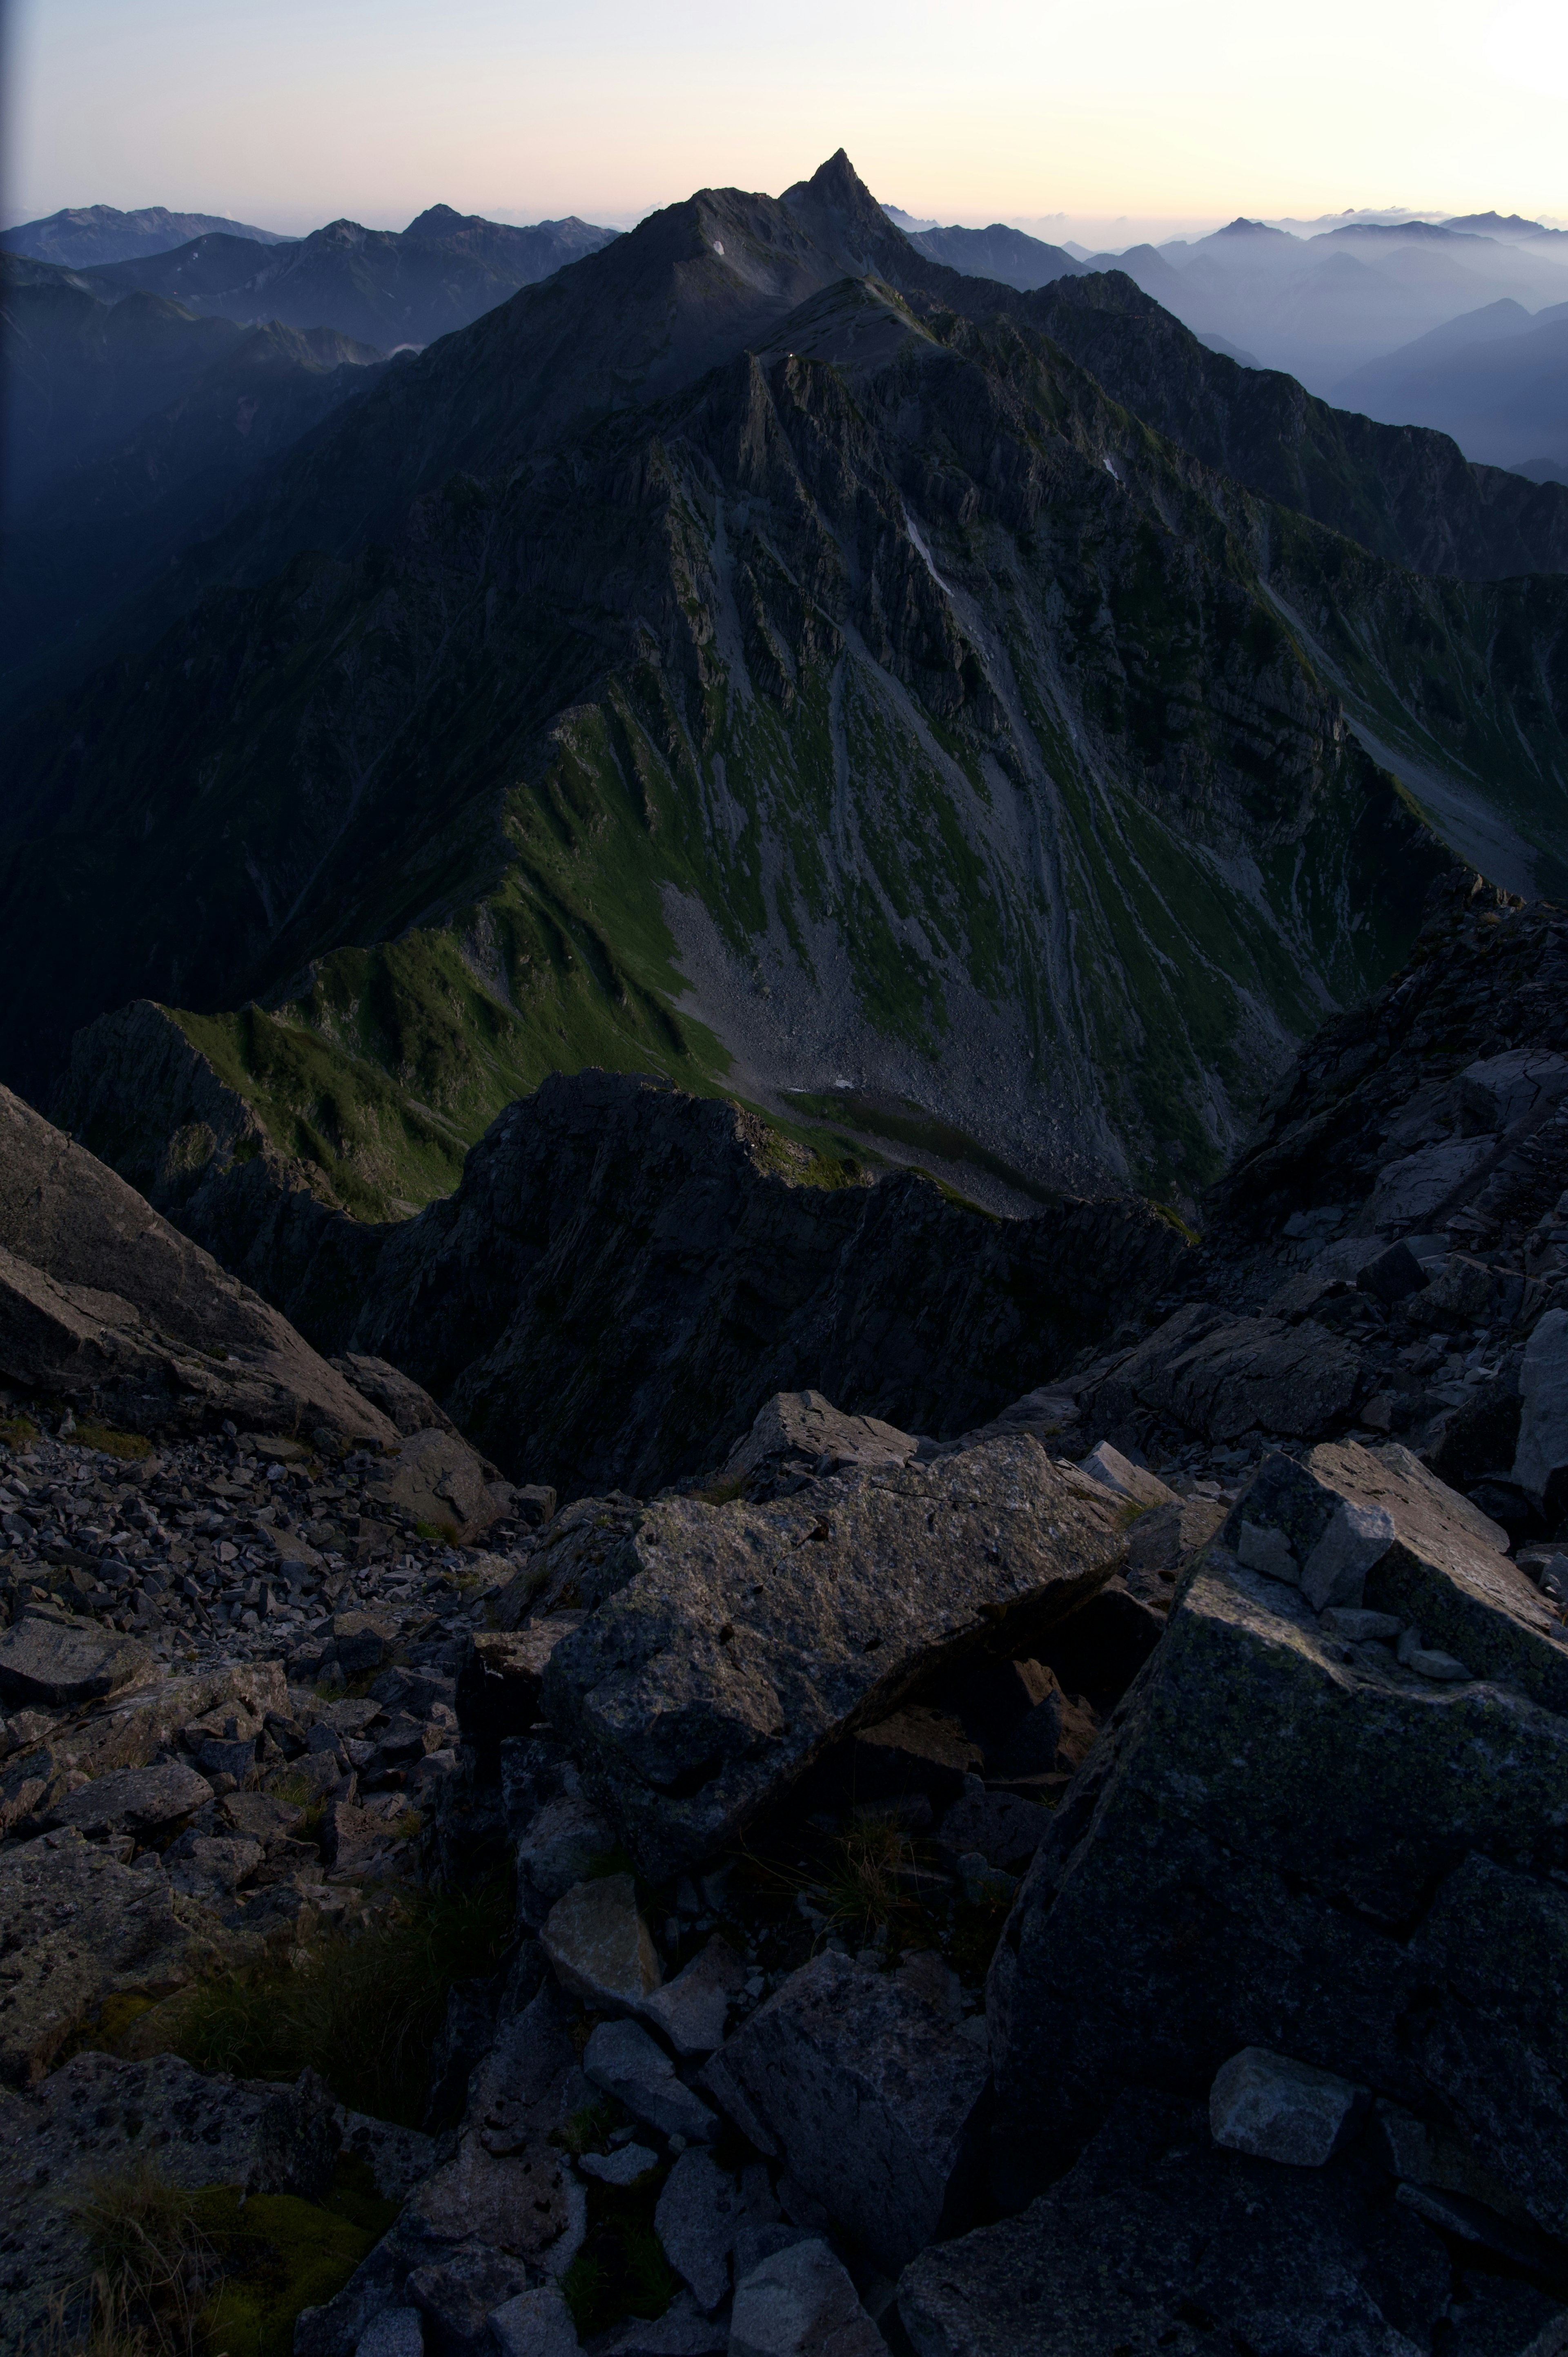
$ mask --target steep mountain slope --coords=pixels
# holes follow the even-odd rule
[[[0,546],[0,676],[14,680],[45,651],[67,665],[121,602],[158,576],[172,556],[198,530],[212,531],[242,498],[253,474],[375,381],[384,356],[330,329],[294,330],[274,322],[238,334],[231,346],[168,405],[144,418],[117,447],[57,476],[40,498],[21,505]]]
[[[150,207],[125,213],[106,205],[70,209],[0,231],[0,250],[71,269],[108,264],[166,252],[208,232],[216,232],[267,246],[288,242],[281,234],[217,216]]]
[[[563,1003],[589,989],[643,1060],[702,1076],[723,1061],[683,1021],[681,960],[701,1018],[768,1088],[814,1090],[845,1071],[897,1092],[1043,1177],[1122,1170],[1187,1185],[1213,1167],[1299,1030],[1396,959],[1441,854],[1355,748],[1256,579],[1248,548],[1268,525],[1172,456],[1039,338],[842,282],[798,307],[769,339],[650,411],[628,412],[499,481],[456,481],[418,503],[401,545],[338,564],[306,558],[265,589],[211,600],[145,666],[100,679],[75,705],[71,747],[41,715],[16,748],[30,799],[12,818],[8,909],[27,917],[40,990],[6,1053],[58,1058],[72,1019],[134,992],[211,1006],[277,990],[351,1049],[374,1028],[326,952],[405,933],[449,912],[471,972],[489,988],[510,1067],[559,1060]],[[306,1009],[290,978],[314,959]]]
[[[1335,399],[1378,417],[1417,423],[1450,434],[1470,457],[1504,468],[1554,451],[1568,459],[1568,301],[1529,316],[1518,306],[1493,305],[1360,370],[1336,387]]]
[[[910,242],[929,257],[964,274],[1028,291],[1061,276],[1079,274],[1086,266],[1062,249],[1001,223],[980,230],[954,226],[911,233]]]
[[[1278,371],[1243,369],[1209,350],[1161,307],[1114,273],[1061,281],[1027,297],[1023,312],[1091,371],[1113,396],[1219,472],[1351,538],[1392,563],[1423,573],[1482,580],[1529,572],[1568,570],[1568,498],[1493,468],[1471,466],[1447,436],[1419,427],[1391,427],[1331,407]]]
[[[1035,1182],[1112,1177],[1187,1190],[1219,1163],[1289,1051],[1313,1021],[1391,970],[1444,853],[1345,731],[1335,678],[1439,761],[1467,763],[1468,788],[1546,878],[1563,852],[1563,584],[1423,582],[1301,515],[1276,508],[1131,415],[1060,348],[1072,335],[1144,367],[1159,406],[1202,425],[1201,392],[1222,371],[1238,439],[1398,542],[1398,505],[1363,476],[1335,481],[1317,404],[1207,353],[1123,282],[1076,278],[1030,295],[961,276],[923,256],[886,221],[842,156],[779,199],[709,190],[392,371],[285,458],[259,498],[186,569],[216,587],[148,656],[102,672],[61,712],[38,712],[14,735],[0,908],[26,947],[5,1067],[37,1092],[60,1060],[73,1026],[136,994],[199,1011],[185,1019],[241,1094],[259,1063],[327,1189],[420,1200],[430,1173],[521,1086],[585,1060],[658,1071],[819,1114],[849,1083],[916,1129],[955,1129]],[[1403,488],[1412,536],[1437,537],[1432,484]]]
[[[175,298],[194,311],[245,322],[268,317],[302,328],[324,324],[381,347],[422,346],[471,322],[517,291],[613,241],[617,233],[572,220],[521,229],[464,216],[444,206],[429,209],[403,233],[370,231],[342,220],[258,258],[255,247],[231,234],[204,235],[169,253],[95,271],[91,282],[111,297],[136,289]]]

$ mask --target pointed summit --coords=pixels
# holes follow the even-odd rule
[[[842,147],[810,178],[786,190],[779,201],[799,221],[819,245],[840,260],[849,275],[879,275],[899,285],[901,266],[907,272],[910,254],[907,241],[892,226],[883,210],[857,173]]]

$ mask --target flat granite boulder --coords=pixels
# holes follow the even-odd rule
[[[88,1835],[126,1831],[142,1838],[166,1832],[215,1797],[210,1782],[186,1763],[176,1761],[163,1765],[119,1770],[107,1774],[54,1803],[46,1813],[48,1823],[72,1827]]]
[[[996,1440],[931,1464],[832,1476],[776,1503],[710,1505],[689,1499],[655,1501],[604,1567],[607,1598],[553,1653],[542,1684],[545,1712],[573,1748],[589,1790],[616,1824],[640,1871],[655,1882],[708,1857],[836,1738],[891,1709],[915,1679],[1015,1629],[1021,1649],[1109,1579],[1122,1559],[1122,1501],[1026,1437]]]
[[[41,2079],[71,2031],[108,1996],[117,1992],[169,1990],[187,1980],[191,1935],[175,1913],[171,1889],[159,1860],[149,1857],[133,1870],[72,1831],[0,1849],[0,2082],[23,2087]]]
[[[1568,2035],[1556,1995],[1568,1938],[1568,1717],[1525,1692],[1555,1693],[1558,1647],[1512,1609],[1513,1567],[1470,1533],[1442,1565],[1436,1521],[1423,1542],[1415,1525],[1423,1492],[1402,1458],[1344,1449],[1339,1469],[1396,1521],[1396,1540],[1367,1582],[1369,1608],[1395,1597],[1466,1652],[1461,1674],[1437,1682],[1406,1644],[1343,1641],[1334,1608],[1318,1620],[1297,1587],[1249,1570],[1217,1543],[1199,1562],[1159,1649],[1052,1822],[996,1949],[987,1992],[1004,2153],[1018,2196],[1070,2160],[1122,2086],[1149,2084],[1197,2099],[1243,2047],[1290,2057],[1457,2130],[1548,2233],[1568,2234]]]
[[[784,2156],[790,2174],[884,2268],[896,2269],[933,2238],[961,2227],[976,2192],[988,2075],[986,2056],[912,1988],[828,1951],[794,1974],[711,2059],[699,2082],[760,2150]]]
[[[135,1641],[89,1622],[68,1626],[53,1617],[25,1618],[0,1635],[0,1700],[11,1708],[69,1709],[109,1695],[148,1672],[152,1657]]]

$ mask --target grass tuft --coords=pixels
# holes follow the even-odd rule
[[[488,1880],[464,1891],[426,1896],[392,1909],[360,1932],[330,1932],[295,1953],[292,1964],[269,1964],[214,1977],[196,1988],[179,2021],[176,2050],[197,2068],[247,2077],[291,2081],[309,2066],[349,2108],[408,2126],[421,2125],[428,2089],[429,2056],[452,1983],[495,1969],[511,1932],[510,1897],[498,1880]]]
[[[158,2357],[196,2357],[202,2341],[200,2320],[218,2259],[198,2222],[196,2196],[169,2183],[151,2160],[91,2179],[71,2207],[96,2262],[91,2288],[91,2325],[81,2347],[94,2356],[133,2357],[133,2352],[158,2352]]]

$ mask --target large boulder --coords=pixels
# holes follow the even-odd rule
[[[1239,2050],[1256,2047],[1334,2073],[1419,2115],[1452,2123],[1548,2233],[1568,2233],[1568,2057],[1549,1958],[1567,1943],[1568,1649],[1520,1575],[1474,1527],[1482,1518],[1399,1451],[1345,1448],[1311,1452],[1320,1499],[1377,1506],[1392,1525],[1387,1550],[1366,1575],[1364,1604],[1314,1610],[1298,1584],[1248,1568],[1218,1541],[1199,1561],[1155,1656],[1113,1717],[1037,1854],[993,1961],[988,2000],[1001,2116],[999,2167],[1015,2195],[1059,2168],[1094,2129],[1119,2089],[1142,2085],[1197,2098]]]
[[[1414,2357],[1437,2346],[1433,2330],[1456,2309],[1454,2272],[1439,2235],[1398,2202],[1369,2201],[1350,2162],[1310,2172],[1214,2148],[1200,2104],[1144,2094],[1125,2096],[1069,2174],[1021,2214],[924,2251],[901,2276],[897,2312],[918,2357]],[[1443,2343],[1492,2357],[1547,2357],[1563,2341],[1534,2336],[1563,2319],[1555,2301],[1517,2285],[1499,2302],[1482,2286],[1477,2307],[1487,2321],[1509,2320],[1511,2294],[1523,2293],[1523,2334]]]
[[[0,1702],[13,1708],[66,1709],[105,1697],[135,1680],[150,1667],[151,1657],[136,1641],[90,1622],[50,1612],[29,1613],[0,1636]]]
[[[214,1424],[225,1418],[259,1431],[326,1429],[348,1438],[396,1447],[397,1426],[314,1352],[287,1322],[160,1216],[123,1179],[8,1091],[0,1088],[0,1375],[28,1390],[53,1394],[133,1428]]]
[[[966,2224],[978,2190],[988,2074],[986,2057],[962,2031],[943,2020],[912,1986],[856,1965],[830,1950],[799,1971],[711,2058],[701,2082],[760,2151],[783,2156],[792,2178],[885,2268],[896,2269],[930,2241]]]
[[[711,1505],[683,1498],[651,1504],[603,1571],[617,1590],[553,1652],[542,1681],[543,1706],[644,1875],[656,1881],[707,1857],[836,1738],[886,1711],[917,1679],[1007,1631],[1026,1641],[1080,1604],[1118,1568],[1123,1502],[1069,1467],[1057,1466],[1033,1438],[997,1440],[931,1465],[835,1475],[776,1503]]]
[[[1352,1343],[1308,1318],[1294,1325],[1273,1316],[1240,1317],[1204,1303],[1186,1305],[1107,1370],[1088,1397],[1094,1428],[1108,1434],[1133,1431],[1140,1411],[1168,1418],[1215,1441],[1231,1441],[1255,1430],[1285,1437],[1314,1437],[1348,1420],[1362,1380],[1360,1354]]]

